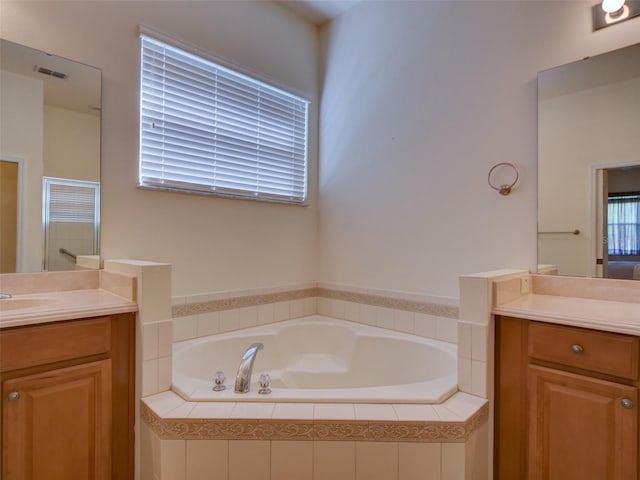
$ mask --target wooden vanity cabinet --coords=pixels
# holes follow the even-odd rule
[[[100,480],[133,478],[134,376],[134,343],[135,327],[134,314],[122,314],[4,329],[0,331],[0,379],[2,386],[2,480]]]
[[[494,478],[501,480],[638,480],[638,385],[638,369],[640,358],[640,338],[632,336],[539,322],[498,315],[496,322],[494,457]]]

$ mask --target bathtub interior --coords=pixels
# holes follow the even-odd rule
[[[174,343],[173,390],[189,400],[226,401],[346,401],[438,403],[457,391],[456,350],[454,345],[415,336],[318,316],[314,316],[230,333]],[[251,390],[248,394],[234,394],[233,388],[239,362],[247,347],[254,342],[263,343],[264,348],[258,352],[254,363]],[[272,393],[268,396],[257,395],[258,379],[261,373],[270,374]],[[217,370],[226,372],[225,392],[212,392],[212,378]]]

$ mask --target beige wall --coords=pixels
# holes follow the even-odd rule
[[[42,81],[3,71],[0,78],[1,97],[0,114],[0,157],[4,160],[20,160],[22,169],[21,178],[22,182],[19,203],[21,222],[19,236],[24,241],[19,241],[18,268],[23,272],[39,272],[42,268],[43,245],[42,240],[42,212],[43,132],[43,86]]]
[[[270,2],[2,2],[1,26],[5,38],[97,66],[103,70],[102,252],[106,258],[141,258],[173,263],[174,295],[316,281],[457,298],[458,275],[508,266],[529,269],[536,265],[536,75],[538,71],[640,41],[637,19],[593,33],[590,25],[591,5],[583,2],[362,2],[317,35],[317,29]],[[138,149],[138,44],[136,29],[141,22],[287,84],[311,97],[310,175],[310,207],[305,208],[141,190],[136,188]],[[510,197],[502,197],[486,184],[489,168],[501,161],[513,161],[520,169],[520,182]],[[317,198],[318,94],[322,88],[320,205]]]
[[[580,2],[362,2],[321,31],[325,66],[320,127],[320,281],[458,297],[457,277],[462,274],[506,267],[530,269],[536,266],[536,215],[537,71],[640,41],[638,18],[594,33],[591,28],[591,3]],[[494,164],[507,161],[517,164],[521,179],[512,195],[505,198],[487,186],[487,173]]]
[[[260,1],[224,2],[150,1],[130,2],[12,2],[1,0],[0,24],[3,37],[11,41],[52,52],[102,69],[103,84],[102,136],[102,219],[101,250],[104,258],[134,258],[173,263],[173,287],[175,295],[222,290],[308,282],[316,280],[317,176],[317,114],[318,108],[317,29],[278,5]],[[139,44],[137,32],[138,24],[143,24],[218,55],[287,86],[311,100],[310,119],[310,207],[279,205],[137,189],[138,157],[138,110]]]
[[[44,175],[53,177],[100,182],[100,116],[79,113],[68,109],[45,105],[44,110]]]

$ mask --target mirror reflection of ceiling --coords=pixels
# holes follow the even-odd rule
[[[545,100],[550,98],[569,94],[631,79],[640,76],[640,43],[626,48],[610,52],[567,65],[563,68],[559,67],[544,71],[545,81],[539,83],[538,95],[540,100]]]
[[[0,55],[3,70],[43,81],[44,93],[44,103],[50,105],[96,116],[100,116],[100,89],[95,90],[95,85],[100,85],[101,72],[94,68],[87,68],[87,65],[72,61],[21,45],[3,40],[0,49]],[[41,73],[41,69],[53,73],[67,75],[64,79],[54,75]]]

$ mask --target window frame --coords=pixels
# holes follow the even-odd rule
[[[300,93],[291,88],[284,87],[277,81],[255,73],[194,46],[172,38],[140,25],[139,38],[140,43],[139,48],[140,74],[139,84],[140,92],[139,119],[139,130],[138,188],[156,190],[178,192],[190,194],[258,201],[262,202],[304,206],[309,206],[309,158],[310,128],[309,115],[311,102],[307,96]],[[143,36],[153,41],[163,43],[172,48],[181,50],[187,54],[195,56],[206,62],[210,62],[224,70],[229,70],[243,78],[256,82],[299,101],[304,103],[304,129],[303,146],[304,150],[302,166],[303,167],[302,196],[282,195],[272,193],[219,187],[215,190],[207,190],[197,183],[192,184],[196,188],[190,188],[188,183],[180,184],[176,181],[166,184],[155,182],[144,181],[142,173],[143,156],[143,61],[142,48]]]
[[[608,217],[607,226],[607,244],[608,256],[613,256],[623,258],[639,257],[640,253],[640,237],[636,237],[636,249],[631,251],[631,253],[615,253],[619,252],[620,248],[615,248],[611,251],[613,243],[611,239],[613,238],[612,229],[619,227],[620,225],[631,226],[635,226],[635,231],[640,230],[640,220],[634,223],[613,223],[612,220],[611,211],[612,205],[618,203],[624,205],[638,205],[640,202],[640,192],[633,191],[635,192],[609,193],[607,201]],[[639,207],[633,208],[637,211]]]
[[[93,256],[99,252],[100,244],[100,213],[101,207],[100,194],[101,186],[100,182],[93,181],[43,176],[42,185],[42,217],[43,239],[42,245],[43,251],[43,270],[48,270],[49,264],[50,226],[52,222],[61,222],[61,220],[51,220],[51,206],[52,188],[56,186],[89,189],[93,191],[93,222],[71,218],[66,219],[63,223],[91,223],[93,231]]]

